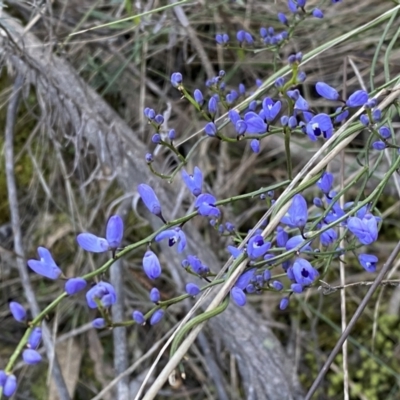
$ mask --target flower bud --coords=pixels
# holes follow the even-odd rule
[[[154,325],[160,322],[163,317],[165,312],[164,311],[163,309],[157,309],[153,314],[150,319],[150,325]]]
[[[39,363],[42,359],[41,355],[35,350],[31,349],[25,349],[23,352],[22,357],[25,363],[32,365],[35,365]]]
[[[200,293],[200,289],[196,284],[192,283],[188,283],[186,286],[186,291],[189,295],[194,297],[195,296]]]

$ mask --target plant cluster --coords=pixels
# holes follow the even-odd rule
[[[287,181],[221,200],[204,190],[204,173],[198,166],[188,172],[186,165],[196,150],[196,146],[186,155],[182,154],[177,140],[179,129],[164,129],[164,116],[147,107],[143,112],[153,130],[152,143],[165,147],[176,158],[176,167],[169,176],[157,170],[155,155],[147,153],[144,161],[155,175],[166,180],[182,179],[193,201],[175,220],[170,220],[152,187],[143,181],[136,189],[147,210],[162,221],[162,227],[142,240],[132,244],[124,243],[124,224],[120,215],[112,215],[107,221],[105,237],[86,232],[76,235],[77,244],[86,252],[111,254],[109,260],[94,271],[82,276],[66,277],[48,248],[38,247],[38,259],[28,260],[28,268],[49,280],[65,280],[64,292],[31,321],[23,306],[15,300],[9,303],[10,312],[17,321],[27,325],[26,331],[5,369],[0,371],[0,393],[12,397],[17,387],[17,379],[12,370],[20,354],[26,364],[35,365],[43,359],[37,350],[41,343],[41,323],[48,313],[66,298],[85,290],[87,306],[99,313],[92,323],[96,329],[160,323],[171,305],[197,296],[212,287],[224,284],[237,268],[243,268],[218,312],[223,312],[230,300],[237,306],[244,307],[249,296],[259,296],[267,292],[279,292],[281,296],[279,308],[283,310],[290,306],[290,300],[315,285],[326,276],[331,265],[348,253],[357,259],[361,268],[370,273],[375,273],[379,261],[376,255],[366,252],[365,247],[377,241],[382,219],[376,204],[386,184],[399,167],[398,147],[387,113],[378,106],[376,94],[360,89],[343,98],[335,88],[323,81],[315,83],[315,91],[323,99],[331,103],[331,114],[310,106],[302,94],[300,86],[308,78],[301,68],[303,53],[289,55],[286,64],[288,73],[276,76],[268,94],[262,93],[263,82],[255,82],[255,90],[242,84],[234,88],[225,82],[226,73],[222,70],[202,88],[191,91],[185,86],[185,78],[179,71],[172,74],[170,83],[204,120],[204,136],[199,140],[213,140],[226,142],[233,146],[239,142],[247,140],[253,153],[260,153],[263,139],[274,134],[284,137],[287,162]],[[155,286],[148,292],[152,306],[147,310],[129,310],[130,318],[116,324],[110,318],[111,308],[119,295],[107,279],[107,273],[114,262],[141,247],[143,253],[142,268],[151,283],[161,276],[163,271],[158,255],[157,242],[166,241],[181,257],[181,265],[188,277],[186,292],[167,300],[161,300],[160,289]],[[304,137],[311,142],[328,140],[327,154],[349,135],[364,129],[370,133],[361,171],[345,185],[335,184],[333,174],[323,167],[309,179],[299,183],[294,180],[290,144],[294,137]],[[248,31],[239,30],[234,41],[225,33],[216,34],[216,45],[227,49],[237,47],[253,52],[258,43],[277,54],[291,39],[298,24],[311,18],[324,18],[323,9],[306,6],[306,0],[288,0],[289,17],[281,12],[276,16],[285,29],[278,33],[271,27],[261,27],[258,39]],[[191,221],[196,218],[207,219],[209,228],[231,242],[226,248],[226,258],[231,260],[228,269],[218,274],[201,260],[197,254],[189,252],[185,232],[191,229]],[[266,202],[269,214],[248,232],[240,232],[231,221],[224,219],[223,205],[246,200]],[[373,153],[376,167],[382,158],[385,150],[390,151],[391,164],[381,181],[367,196],[364,190],[375,169],[369,165]],[[358,196],[342,204],[341,198],[353,187],[358,187]],[[321,195],[309,200],[304,191],[311,187],[317,188]],[[284,207],[286,211],[275,226],[269,225]],[[173,342],[171,354],[175,351],[182,335]],[[347,128],[341,133],[344,123]]]

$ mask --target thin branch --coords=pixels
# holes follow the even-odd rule
[[[15,125],[19,102],[20,93],[24,83],[24,78],[22,74],[18,74],[15,80],[13,90],[8,104],[5,131],[5,156],[6,176],[9,206],[13,231],[14,247],[14,252],[20,256],[16,258],[16,262],[24,292],[30,306],[33,316],[37,315],[41,312],[31,284],[27,270],[21,230],[18,204],[17,188],[15,179],[14,162],[14,149],[13,145]],[[42,324],[43,340],[49,361],[52,361],[52,374],[61,400],[71,400],[57,359],[55,353],[50,332],[45,323]]]
[[[338,291],[339,290],[345,289],[350,287],[365,286],[370,286],[376,281],[366,281],[356,282],[344,285],[334,286],[332,286],[325,282],[321,281],[322,285],[322,286],[318,287],[318,291],[322,291],[322,294],[327,295],[329,295]],[[380,284],[380,286],[391,287],[396,287],[400,286],[400,280],[383,280]]]

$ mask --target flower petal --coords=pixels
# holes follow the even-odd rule
[[[118,248],[121,244],[123,236],[124,225],[122,219],[119,215],[115,215],[110,217],[107,224],[106,233],[106,238],[110,248],[114,249]]]
[[[77,241],[80,247],[85,250],[91,252],[98,253],[105,252],[109,250],[109,245],[107,240],[90,233],[82,233],[77,236]]]

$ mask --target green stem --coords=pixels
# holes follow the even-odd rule
[[[290,145],[291,133],[290,129],[285,129],[285,134],[284,132],[285,137],[284,139],[285,147],[286,159],[287,167],[288,179],[291,181],[293,179],[292,170],[292,165],[291,152]]]

